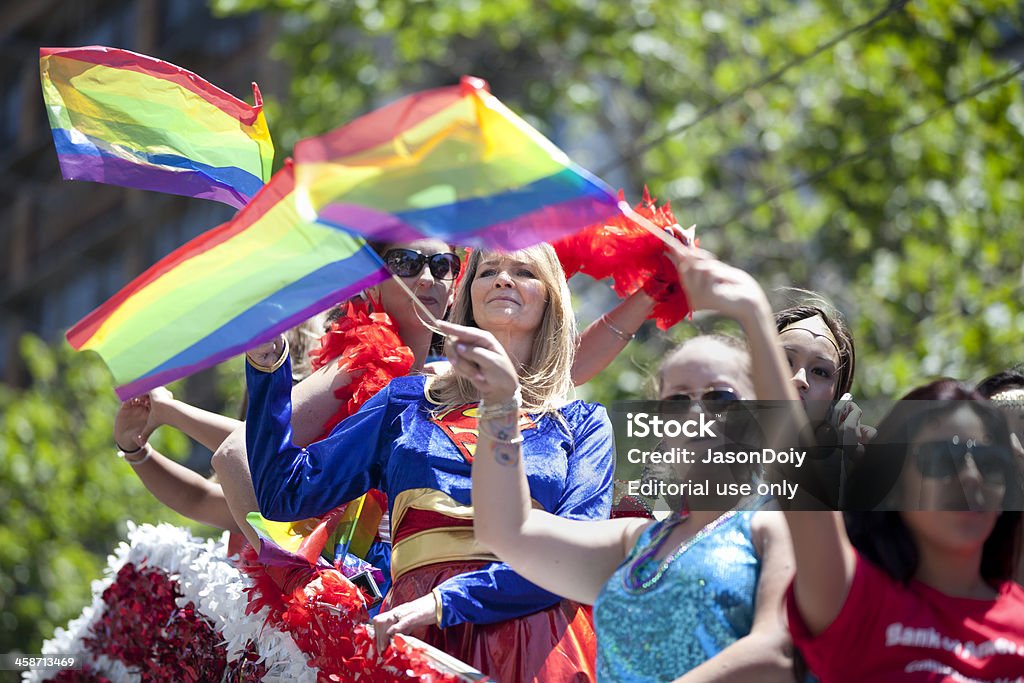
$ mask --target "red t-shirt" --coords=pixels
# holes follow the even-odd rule
[[[848,596],[836,620],[816,637],[810,635],[797,607],[792,584],[786,594],[790,629],[794,642],[822,683],[860,682],[885,683],[1024,683],[1024,589],[1012,581],[1004,583],[996,600],[983,600],[948,596],[918,581],[903,585],[858,555],[855,576]]]

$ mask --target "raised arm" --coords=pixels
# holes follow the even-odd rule
[[[264,345],[249,353],[246,374],[249,398],[246,426],[246,444],[249,466],[260,511],[266,518],[288,521],[320,515],[339,504],[353,499],[379,483],[387,449],[384,428],[390,393],[387,388],[368,401],[359,412],[339,424],[329,436],[304,448],[295,445],[292,438],[291,417],[291,377],[286,345],[282,341],[275,345]]]
[[[670,250],[669,255],[677,265],[683,283],[694,309],[716,310],[737,320],[743,328],[751,346],[752,374],[758,399],[783,401],[788,410],[774,422],[775,433],[768,435],[769,440],[786,439],[780,443],[794,443],[793,436],[804,431],[806,416],[791,381],[784,352],[778,340],[768,303],[760,287],[749,274],[718,261],[709,253],[694,249]],[[819,633],[835,619],[846,598],[855,571],[855,556],[839,514],[826,512],[786,512],[785,517],[790,529],[796,565],[795,589],[798,607],[812,633]]]
[[[571,373],[574,386],[581,386],[606,368],[625,347],[653,309],[655,301],[642,290],[638,291],[619,303],[615,308],[592,323],[581,334]]]
[[[341,405],[334,392],[352,380],[350,375],[337,369],[337,363],[330,363],[303,380],[292,388],[292,439],[296,445],[307,446],[323,434],[325,426]],[[250,543],[258,548],[258,537],[246,520],[247,513],[259,510],[250,470],[245,440],[245,423],[239,423],[239,427],[216,449],[212,462],[221,484],[235,522],[245,534]]]
[[[796,575],[793,583],[796,606],[811,635],[819,635],[836,619],[847,598],[853,581],[856,568],[856,556],[846,532],[841,514],[837,512],[817,511],[787,511],[785,515],[790,531],[796,564]]]
[[[149,392],[148,397],[151,407],[149,418],[142,432],[143,437],[147,439],[152,432],[160,425],[167,425],[175,428],[184,433],[213,452],[227,436],[241,425],[241,421],[201,409],[176,399],[170,391],[163,387],[159,387]]]
[[[784,612],[784,594],[793,576],[793,555],[788,532],[781,511],[762,511],[755,514],[752,523],[752,537],[761,562],[755,605],[754,621],[750,633],[734,642],[716,655],[677,679],[674,683],[795,683],[792,667],[792,646],[787,630]]]
[[[221,487],[160,453],[148,443],[146,428],[151,419],[152,405],[147,397],[140,397],[122,404],[115,418],[114,431],[115,441],[123,451],[126,447],[129,452],[137,448],[138,452],[126,454],[124,459],[130,463],[137,476],[151,493],[165,505],[184,516],[204,524],[235,532],[239,529],[232,516]]]
[[[610,476],[611,436],[607,423],[599,418],[591,421],[583,433],[576,435],[576,450],[570,459],[570,488],[555,514],[531,508],[528,481],[521,460],[518,409],[512,399],[519,384],[510,360],[491,334],[477,329],[443,324],[443,329],[453,337],[451,360],[455,371],[475,382],[482,395],[480,433],[472,473],[475,535],[479,541],[494,552],[514,570],[550,592],[591,604],[648,522],[638,519],[582,521],[573,513],[576,502],[607,486],[603,479]]]

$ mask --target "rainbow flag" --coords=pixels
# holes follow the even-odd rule
[[[316,565],[326,544],[345,512],[345,507],[339,506],[320,518],[314,517],[292,522],[283,522],[266,519],[259,512],[249,512],[246,518],[262,541],[260,550],[261,560],[273,565],[292,564],[296,556],[303,559],[310,565]]]
[[[211,230],[169,254],[69,330],[66,337],[76,350],[91,349],[99,353],[115,376],[118,396],[125,399],[225,360],[292,327],[311,316],[389,276],[381,259],[359,238],[336,228],[301,219],[295,209],[293,168],[288,161],[283,169],[229,222]]]
[[[387,501],[382,491],[372,489],[360,497],[350,502],[329,540],[334,556],[344,556],[347,552],[361,558],[365,558],[377,533],[379,525],[387,508]]]
[[[158,59],[120,49],[92,46],[79,48],[40,48],[40,71],[43,94],[63,177],[69,180],[85,180],[215,200],[237,208],[244,206],[269,179],[274,152],[257,85],[253,83],[255,106],[251,106],[188,71]]]
[[[431,237],[462,245],[513,250],[544,241],[551,241],[619,213],[616,195],[604,182],[572,162],[563,152],[490,94],[484,81],[464,76],[460,85],[412,94],[321,137],[302,140],[295,147],[297,192],[301,213],[379,241],[398,242]]]

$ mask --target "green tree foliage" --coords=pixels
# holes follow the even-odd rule
[[[482,2],[478,0],[212,0],[218,13],[271,12],[280,18],[281,36],[273,54],[292,70],[291,90],[286,100],[273,104],[271,126],[283,149],[302,136],[322,133],[407,91],[454,82],[464,72],[487,78],[496,94],[561,143],[575,158],[637,198],[643,184],[672,205],[681,222],[697,224],[703,245],[755,273],[768,288],[799,287],[819,291],[837,303],[850,319],[860,350],[855,390],[861,396],[895,395],[936,374],[975,378],[1024,358],[1020,229],[1024,190],[1014,167],[1024,148],[1024,103],[1017,78],[968,97],[972,89],[1015,66],[1008,58],[1019,23],[1019,4],[1010,0],[884,2],[843,0],[741,0],[721,4],[680,0],[570,0]],[[667,341],[654,334],[648,348],[637,345],[591,387],[591,394],[606,399],[628,395]]]
[[[0,652],[38,653],[43,639],[51,636],[56,626],[63,626],[91,602],[90,582],[101,577],[107,556],[126,532],[125,521],[187,523],[184,519],[164,507],[149,494],[127,464],[116,458],[111,426],[119,403],[113,392],[110,374],[95,354],[77,354],[65,343],[54,349],[30,334],[22,339],[22,355],[33,380],[29,389],[15,389],[0,385],[0,526]],[[190,447],[184,435],[160,429],[152,441],[161,452],[180,459]]]

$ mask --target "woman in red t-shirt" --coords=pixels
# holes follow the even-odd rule
[[[1021,517],[1020,508],[1020,487],[1004,417],[975,391],[952,380],[939,380],[908,393],[879,425],[877,435],[850,479],[848,509],[884,508],[892,511],[848,512],[845,526],[838,512],[786,512],[797,563],[797,573],[788,595],[790,629],[795,643],[823,683],[849,681],[955,683],[1024,683],[1024,590],[1012,581]]]

